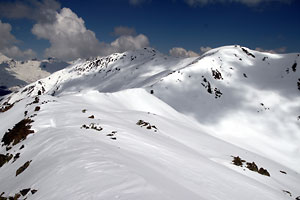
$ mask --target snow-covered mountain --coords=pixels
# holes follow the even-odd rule
[[[183,59],[166,56],[151,48],[115,54],[86,61],[79,60],[72,65],[45,78],[28,85],[17,92],[6,96],[1,101],[0,126],[0,134],[2,145],[0,152],[0,193],[3,192],[2,197],[17,196],[29,199],[194,199],[262,199],[300,199],[300,94],[300,85],[299,54],[272,54],[257,52],[241,46],[227,46],[212,50],[200,57]]]
[[[40,79],[48,76],[54,72],[62,69],[69,65],[69,63],[61,61],[51,58],[39,61],[35,59],[31,60],[23,61],[16,61],[7,57],[0,53],[0,96],[2,96],[23,87],[28,84],[36,81]]]

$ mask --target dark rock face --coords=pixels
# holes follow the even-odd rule
[[[292,67],[293,72],[296,72],[297,64],[298,63],[294,63]]]
[[[8,132],[5,133],[1,141],[2,143],[3,141],[3,145],[9,146],[10,144],[15,145],[22,141],[26,139],[27,135],[34,133],[34,131],[29,129],[31,128],[31,126],[30,124],[34,121],[28,118],[26,119],[24,119],[17,123],[13,128],[14,129],[9,129]]]
[[[5,154],[0,154],[0,168],[6,163],[10,161],[13,157],[13,155],[12,154],[8,154],[4,155]]]
[[[255,56],[244,48],[241,48],[243,52],[247,54],[247,55],[252,57],[255,58]]]
[[[17,176],[26,170],[29,166],[32,161],[28,161],[22,165],[18,170],[17,168],[16,175]]]

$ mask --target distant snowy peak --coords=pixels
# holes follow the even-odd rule
[[[11,59],[7,57],[0,53],[0,86],[2,89],[0,92],[0,96],[10,92],[11,91],[15,91],[24,86],[40,79],[48,76],[54,72],[63,69],[70,64],[53,58],[46,59],[41,61],[34,59],[23,61],[18,61]]]
[[[0,52],[0,63],[5,62],[11,60],[11,59],[4,55]]]

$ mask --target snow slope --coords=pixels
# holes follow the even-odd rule
[[[300,196],[299,128],[299,92],[297,82],[300,75],[295,63],[299,63],[299,54],[276,55],[256,52],[240,46],[229,46],[211,50],[199,58],[180,59],[166,56],[150,48],[85,61],[79,61],[68,67],[34,83],[30,84],[16,93],[7,96],[1,101],[2,109],[12,107],[0,115],[0,138],[4,138],[5,134],[24,118],[32,118],[31,128],[35,132],[28,135],[26,139],[14,145],[6,145],[3,140],[0,154],[15,156],[19,153],[19,158],[11,159],[0,168],[0,193],[4,191],[3,197],[13,196],[23,189],[27,188],[36,189],[36,193],[29,192],[23,196],[32,199],[190,199],[294,199]],[[260,168],[266,169],[271,176],[266,176],[250,170],[246,166],[246,162],[254,162]],[[243,167],[232,164],[233,156],[238,156],[245,160]],[[16,176],[16,171],[28,161],[32,161],[25,170]]]

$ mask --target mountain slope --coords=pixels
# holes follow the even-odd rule
[[[12,91],[16,91],[21,87],[23,87],[28,84],[36,81],[40,79],[48,76],[52,73],[56,71],[60,70],[66,67],[70,63],[68,63],[51,58],[42,61],[34,60],[20,61],[16,61],[5,56],[0,53],[0,85],[1,89],[0,94],[2,96]]]
[[[31,188],[24,196],[30,199],[239,199],[295,199],[300,193],[299,159],[297,155],[299,148],[299,123],[296,115],[299,110],[299,95],[297,85],[299,70],[294,70],[294,64],[299,62],[298,54],[276,55],[259,53],[240,46],[230,46],[212,50],[199,58],[180,59],[165,56],[150,48],[96,59],[85,62],[79,61],[69,67],[27,86],[16,93],[6,96],[1,103],[4,112],[0,113],[2,146],[0,153],[4,159],[4,163],[0,170],[0,193],[4,192],[3,197],[14,196],[24,189]]]

